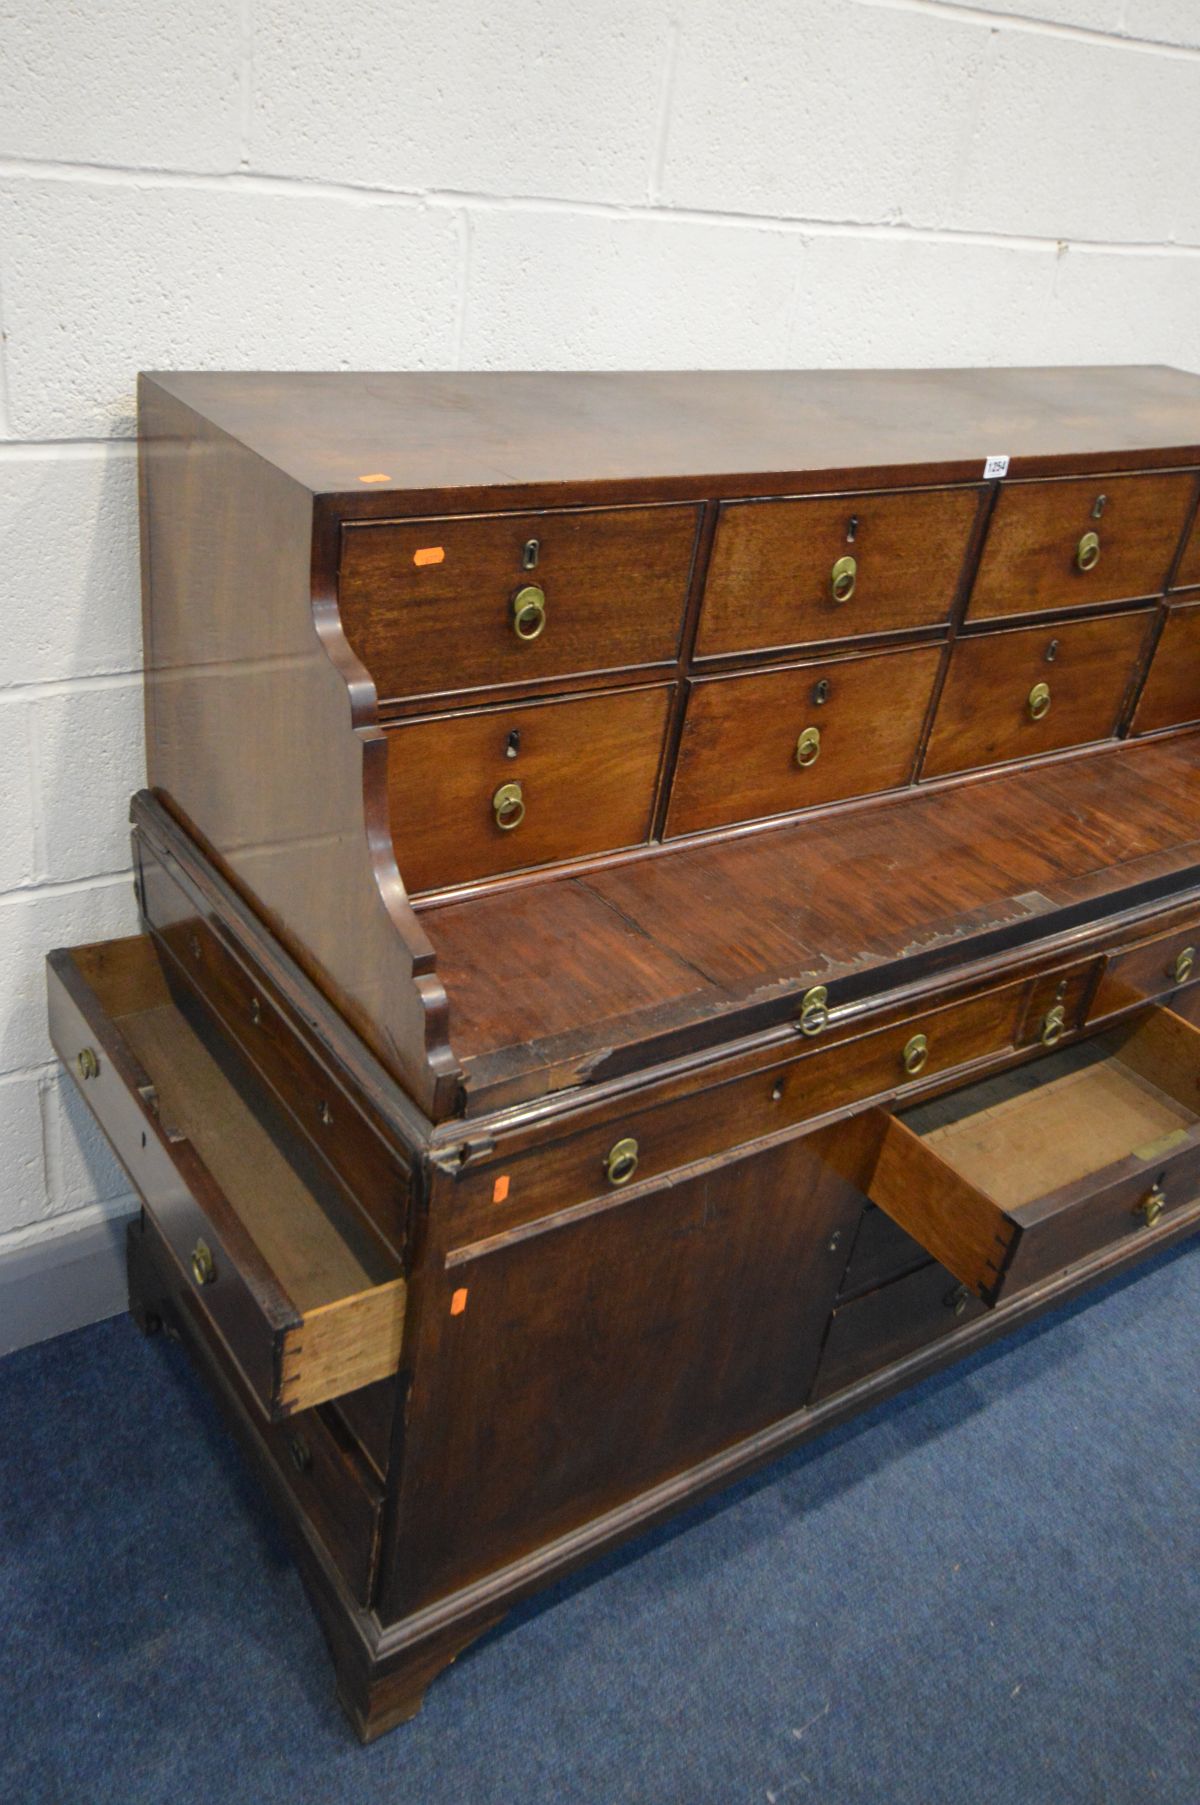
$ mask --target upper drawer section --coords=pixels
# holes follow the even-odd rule
[[[693,504],[617,509],[426,519],[395,524],[355,524],[344,528],[338,601],[347,639],[373,678],[381,700],[463,691],[672,661],[677,653],[699,517]]]
[[[1159,594],[1164,587],[1194,493],[1194,474],[1182,473],[1012,483],[1000,489],[968,607],[968,618],[975,619],[1087,605]]]
[[[388,733],[388,783],[391,826],[399,867],[411,893],[446,887],[505,872],[638,844],[649,836],[672,685],[613,691],[562,700],[522,703],[403,723]]]
[[[979,498],[978,489],[957,489],[728,503],[721,508],[706,585],[695,650],[698,657],[804,644],[925,627],[945,621],[952,607]]]
[[[953,649],[921,774],[930,777],[1035,755],[1107,738],[1115,732],[1152,614],[1147,609],[1133,613],[1056,626],[1046,625],[961,638]]]
[[[667,824],[669,837],[898,787],[909,782],[941,652],[937,645],[705,679],[690,688]]]

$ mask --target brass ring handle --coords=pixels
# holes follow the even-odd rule
[[[827,986],[816,986],[807,991],[802,999],[799,1020],[801,1032],[808,1037],[814,1037],[823,1031],[829,1019]]]
[[[1143,1216],[1146,1227],[1153,1227],[1162,1215],[1166,1202],[1164,1189],[1161,1184],[1156,1183],[1134,1212]]]
[[[953,1311],[955,1317],[964,1314],[971,1297],[971,1293],[966,1285],[960,1283],[947,1294],[944,1299],[945,1307]]]
[[[1094,531],[1088,531],[1080,538],[1076,551],[1075,561],[1079,570],[1086,573],[1095,567],[1100,557],[1100,542],[1098,534]]]
[[[510,782],[501,786],[495,791],[492,802],[497,827],[502,831],[512,831],[520,826],[525,817],[526,807],[523,797],[522,785],[518,782]]]
[[[99,1063],[95,1051],[89,1046],[85,1046],[77,1056],[76,1063],[81,1079],[88,1080],[95,1077],[99,1070]]]
[[[905,1045],[902,1057],[905,1071],[910,1075],[917,1075],[924,1067],[928,1058],[929,1047],[927,1036],[921,1032],[912,1036]]]
[[[794,754],[796,764],[801,768],[807,768],[814,764],[820,756],[821,736],[820,729],[814,726],[809,726],[802,731],[797,740]]]
[[[1064,1005],[1056,1004],[1047,1013],[1043,1020],[1040,1037],[1042,1044],[1049,1047],[1057,1044],[1065,1031],[1066,1024]]]
[[[610,1150],[605,1161],[605,1169],[609,1182],[614,1186],[624,1185],[632,1179],[637,1169],[639,1156],[639,1148],[637,1140],[631,1136],[618,1140]]]
[[[834,600],[839,603],[845,603],[852,598],[856,588],[857,560],[852,556],[847,555],[839,558],[834,564],[831,573],[831,590]]]
[[[193,1278],[198,1286],[204,1286],[213,1283],[216,1277],[215,1262],[210,1248],[203,1239],[199,1239],[194,1246],[190,1258],[190,1265]]]
[[[1043,681],[1033,686],[1027,699],[1027,705],[1030,718],[1035,721],[1042,720],[1049,711],[1051,704],[1051,693],[1048,684]]]
[[[546,597],[543,589],[536,585],[526,585],[516,592],[512,600],[512,623],[514,632],[519,639],[527,643],[537,639],[545,628],[547,613]]]
[[[1187,946],[1178,954],[1173,964],[1172,973],[1175,983],[1180,984],[1186,983],[1192,974],[1195,965],[1196,955],[1196,949],[1192,946]]]

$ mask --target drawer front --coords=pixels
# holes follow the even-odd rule
[[[926,778],[1033,756],[1107,738],[1116,731],[1152,616],[1146,611],[1054,628],[1046,626],[961,638],[954,648],[921,771]]]
[[[839,1290],[839,1298],[854,1297],[893,1281],[917,1267],[928,1265],[930,1257],[922,1246],[895,1222],[888,1214],[873,1204],[867,1203],[864,1208],[848,1263]]]
[[[1042,1045],[1051,1048],[1075,1034],[1082,1025],[1086,1009],[1104,962],[1101,956],[1082,961],[1069,969],[1050,972],[1031,980],[1026,993],[1023,1010],[1015,1038],[1018,1046]]]
[[[412,891],[426,891],[528,867],[637,844],[649,838],[672,688],[663,686],[542,703],[527,703],[400,725],[388,734],[388,781],[392,831],[399,864]]]
[[[706,583],[695,648],[698,657],[929,627],[947,620],[957,592],[981,491],[966,489],[727,503],[721,509]]]
[[[672,661],[677,653],[699,519],[697,506],[674,506],[423,520],[390,525],[362,524],[345,527],[338,599],[347,639],[374,679],[382,699],[446,692]]]
[[[1095,1021],[1166,996],[1200,980],[1200,923],[1200,919],[1136,944],[1106,959],[1089,1012],[1090,1020]]]
[[[561,1140],[498,1153],[486,1163],[456,1169],[446,1206],[452,1211],[454,1243],[469,1244],[606,1194],[621,1195],[632,1185],[649,1186],[682,1166],[783,1131],[860,1100],[904,1090],[939,1074],[1010,1048],[1025,986],[1015,983],[821,1048],[802,1041],[790,1059],[669,1103],[623,1114]],[[609,1170],[614,1151],[632,1139],[636,1144],[637,1165],[631,1173],[617,1166],[615,1184]],[[914,1073],[906,1070],[906,1052],[917,1035],[925,1037],[924,1055]]]
[[[691,686],[666,823],[668,837],[805,808],[836,800],[899,787],[910,778],[941,653],[940,648],[931,647],[703,680]]]
[[[998,496],[968,606],[967,619],[973,620],[1159,595],[1163,591],[1196,488],[1192,473],[1160,474],[1006,484]]]
[[[1200,720],[1200,601],[1187,606],[1175,606],[1168,609],[1162,632],[1138,700],[1131,731],[1135,734],[1149,733],[1164,728]]]
[[[1173,590],[1200,587],[1200,510],[1195,517],[1176,572],[1172,586]]]
[[[837,1307],[833,1312],[811,1400],[815,1403],[915,1352],[987,1311],[945,1267],[927,1260],[921,1268]]]

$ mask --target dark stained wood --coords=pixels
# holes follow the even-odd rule
[[[926,1251],[885,1212],[864,1199],[863,1212],[854,1238],[852,1252],[839,1289],[839,1299],[857,1296],[890,1282],[921,1266],[928,1266],[930,1258]]]
[[[699,520],[695,506],[610,510],[570,510],[351,526],[344,530],[338,598],[347,641],[371,674],[381,700],[567,677],[604,670],[675,661]],[[514,631],[513,597],[526,586],[538,586],[545,596],[545,624],[536,639],[524,640]],[[536,567],[525,567],[526,546],[537,540]]]
[[[444,512],[446,491],[493,496],[503,505],[564,505],[567,484],[610,485],[598,500],[640,498],[644,489],[796,494],[799,475],[830,473],[826,487],[869,487],[874,471],[906,469],[914,480],[979,482],[989,454],[1007,454],[1012,475],[1057,474],[1065,461],[1100,471],[1200,463],[1200,377],[1161,367],[1133,367],[831,371],[235,373],[155,373],[153,381],[315,493],[355,496],[361,516],[396,516],[396,492],[422,500],[421,512]]]
[[[500,871],[517,869],[642,842],[650,833],[671,690],[660,686],[556,702],[539,702],[404,724],[389,732],[388,783],[393,840],[413,892],[447,887]],[[511,831],[499,827],[493,798],[503,785],[519,782],[526,815]]]
[[[1114,951],[1107,958],[1088,1012],[1093,1022],[1179,991],[1181,984],[1200,982],[1200,910],[1175,923],[1168,932],[1140,940],[1128,948]],[[1179,962],[1183,958],[1187,963],[1187,971],[1182,972]]]
[[[1098,620],[1015,629],[1001,634],[961,638],[955,647],[921,770],[925,778],[1031,757],[1111,736],[1116,730],[1152,617],[1137,612]],[[1028,699],[1038,683],[1048,684],[1052,701],[1044,718],[1034,719]]]
[[[1172,588],[1180,590],[1192,587],[1200,587],[1200,510],[1198,510],[1183,548],[1177,569],[1173,577]]]
[[[968,489],[846,495],[835,498],[729,503],[721,508],[694,650],[697,657],[842,639],[936,625],[947,620],[958,589],[964,558],[981,491]],[[858,562],[853,595],[844,603],[833,597],[831,577],[833,565],[848,554]]]
[[[1136,735],[1200,719],[1200,600],[1188,605],[1170,607],[1134,714],[1131,730]]]
[[[909,780],[941,652],[937,648],[812,663],[694,683],[689,694],[666,825],[667,837],[781,813],[790,813],[830,801],[898,787]],[[798,738],[807,729],[820,734],[816,761],[803,768],[797,760]]]
[[[893,1364],[987,1314],[986,1305],[969,1293],[950,1271],[926,1257],[919,1268],[873,1288],[864,1295],[840,1304],[833,1313],[811,1397],[818,1402]],[[873,1213],[883,1222],[891,1221],[882,1211]]]
[[[968,605],[969,621],[1158,595],[1164,588],[1196,492],[1193,476],[1177,474],[1004,485],[996,502]],[[1080,568],[1076,558],[1081,538],[1090,531],[1099,538],[1099,559],[1089,571]]]

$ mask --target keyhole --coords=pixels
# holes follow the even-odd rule
[[[859,524],[859,517],[854,515],[849,518],[846,537],[846,542],[853,544],[856,540]]]
[[[511,729],[507,736],[505,747],[505,756],[510,759],[514,759],[518,756],[520,748],[520,729]]]

